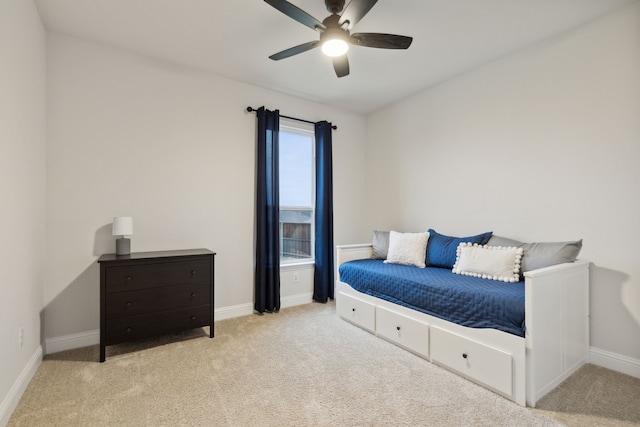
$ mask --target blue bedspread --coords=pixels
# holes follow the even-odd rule
[[[524,282],[508,283],[455,274],[449,269],[429,267],[425,268],[392,264],[385,264],[382,260],[364,259],[348,262],[339,267],[340,280],[360,292],[420,311],[464,326],[476,328],[492,328],[523,337],[525,329],[525,301]]]

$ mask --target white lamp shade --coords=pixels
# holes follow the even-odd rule
[[[120,236],[133,235],[133,221],[132,217],[114,217],[113,222],[112,235],[116,236]]]

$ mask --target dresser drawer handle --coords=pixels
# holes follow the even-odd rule
[[[126,279],[126,281],[131,281],[132,280],[132,276],[127,276]]]
[[[194,298],[196,295],[196,293],[194,292],[191,293],[191,298]]]
[[[196,274],[196,270],[191,270],[191,276],[195,276]]]
[[[127,327],[126,329],[126,333],[128,334],[132,332],[132,328],[131,327]]]
[[[131,307],[132,306],[132,302],[131,301],[127,301],[126,304],[127,307]]]
[[[196,320],[196,316],[191,316],[191,320],[194,321]]]

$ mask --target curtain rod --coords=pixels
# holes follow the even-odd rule
[[[306,123],[310,124],[314,124],[317,122],[314,122],[306,120],[288,116],[282,115],[280,115],[280,117],[288,119]],[[251,113],[252,112],[258,111],[249,105],[245,110]],[[332,124],[331,123],[331,127],[333,130],[337,130],[337,126]]]

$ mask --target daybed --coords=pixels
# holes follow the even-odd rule
[[[535,407],[537,401],[567,378],[588,361],[589,341],[589,262],[575,260],[582,241],[547,244],[554,250],[561,246],[562,256],[539,263],[536,257],[545,243],[526,244],[487,233],[469,238],[452,238],[429,230],[428,240],[421,249],[426,251],[425,268],[403,265],[412,263],[390,261],[391,256],[396,257],[403,238],[416,233],[392,233],[387,261],[383,261],[376,239],[381,235],[374,231],[374,243],[336,246],[336,302],[338,315],[350,322],[443,367],[453,371],[519,404]],[[476,274],[470,265],[487,254],[493,255],[500,249],[515,252],[516,270],[513,278]],[[495,303],[503,297],[482,295],[485,286],[509,289],[506,303]],[[503,310],[508,318],[505,324],[484,318],[491,305],[498,314]],[[444,269],[443,253],[451,254],[452,249],[457,257],[452,268]],[[468,301],[468,288],[480,289],[480,300]],[[421,288],[420,277],[425,273],[435,288]],[[452,314],[441,312],[444,306],[458,303]],[[573,245],[573,253],[566,256],[566,244]],[[447,281],[454,281],[453,290],[445,286]],[[387,277],[377,284],[376,274]],[[416,295],[421,293],[423,302],[417,302]],[[544,264],[557,263],[546,267],[536,268]],[[459,268],[470,268],[471,272]]]

